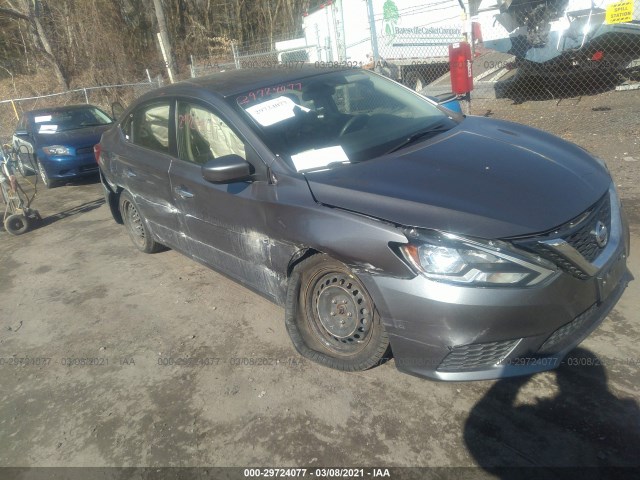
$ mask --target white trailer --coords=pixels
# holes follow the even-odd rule
[[[457,0],[336,0],[327,2],[316,10],[307,14],[303,19],[304,38],[293,40],[301,48],[296,52],[285,48],[285,43],[276,47],[283,52],[279,56],[279,60],[299,59],[304,51],[304,60],[321,66],[333,64],[374,68],[420,91],[428,81],[439,76],[448,69],[448,45],[465,39],[470,27],[467,17],[465,2]]]

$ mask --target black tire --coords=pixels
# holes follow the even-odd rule
[[[48,174],[47,174],[46,170],[39,159],[35,160],[37,161],[38,172],[37,172],[46,188],[53,188],[55,187],[57,182],[49,178]]]
[[[7,232],[14,236],[20,235],[28,231],[30,227],[30,223],[28,218],[21,214],[12,214],[6,218],[4,222],[4,226]]]
[[[287,295],[285,319],[287,331],[297,351],[303,356],[317,363],[342,371],[359,371],[368,369],[381,363],[389,351],[389,341],[387,332],[381,322],[373,301],[364,286],[347,266],[325,255],[319,254],[305,259],[295,267],[290,277]]]
[[[155,253],[164,250],[164,246],[156,242],[153,238],[144,218],[139,212],[138,208],[130,194],[126,191],[122,191],[120,195],[119,204],[119,209],[125,226],[133,244],[135,245],[137,249],[145,253]]]
[[[426,82],[423,76],[419,72],[415,71],[409,71],[406,76],[404,80],[405,85],[418,93],[422,91],[426,86]]]

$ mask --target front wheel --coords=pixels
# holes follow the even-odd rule
[[[55,187],[56,183],[56,182],[49,178],[49,177],[41,161],[38,159],[37,161],[38,171],[42,180],[44,184],[47,188],[51,188]]]
[[[366,370],[380,363],[385,357],[389,348],[388,336],[381,322],[372,299],[358,278],[343,264],[325,255],[314,255],[300,262],[295,268],[290,278],[286,307],[286,327],[294,345],[300,354],[316,362],[335,369],[346,371]]]
[[[127,191],[123,191],[120,195],[119,209],[125,226],[130,237],[134,245],[141,251],[145,253],[155,253],[165,249],[162,245],[154,241],[145,221],[134,202],[132,197]]]
[[[419,93],[426,87],[426,83],[422,74],[417,71],[409,71],[406,75],[404,82],[406,86]]]

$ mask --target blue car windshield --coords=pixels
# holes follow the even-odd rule
[[[270,85],[227,98],[234,108],[239,109],[248,120],[249,124],[273,152],[288,161],[298,171],[329,168],[335,165],[366,161],[405,146],[420,138],[428,137],[431,131],[438,133],[454,127],[458,123],[447,113],[420,95],[382,76],[363,70],[349,70],[320,74],[291,81],[278,85]]]
[[[34,129],[36,133],[45,134],[51,134],[90,127],[105,125],[112,123],[112,119],[103,111],[95,107],[87,107],[85,108],[74,108],[66,110],[39,111],[33,118]]]

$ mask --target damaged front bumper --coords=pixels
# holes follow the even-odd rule
[[[597,280],[583,281],[564,274],[545,286],[533,289],[479,289],[437,284],[422,277],[406,280],[372,276],[365,280],[366,285],[376,300],[382,320],[388,332],[396,365],[400,371],[437,380],[458,381],[493,379],[530,374],[559,367],[565,356],[603,321],[623,293],[629,280],[629,274],[624,263],[623,273],[606,299],[599,302]]]
[[[611,190],[612,220],[611,238],[603,252],[589,267],[593,269],[588,275],[578,276],[562,269],[539,285],[524,287],[476,287],[438,282],[421,275],[407,279],[363,272],[359,276],[373,298],[389,337],[397,368],[403,372],[439,380],[458,381],[495,379],[530,374],[559,367],[565,356],[585,338],[603,321],[622,295],[631,277],[625,263],[630,250],[628,226],[614,190]]]

